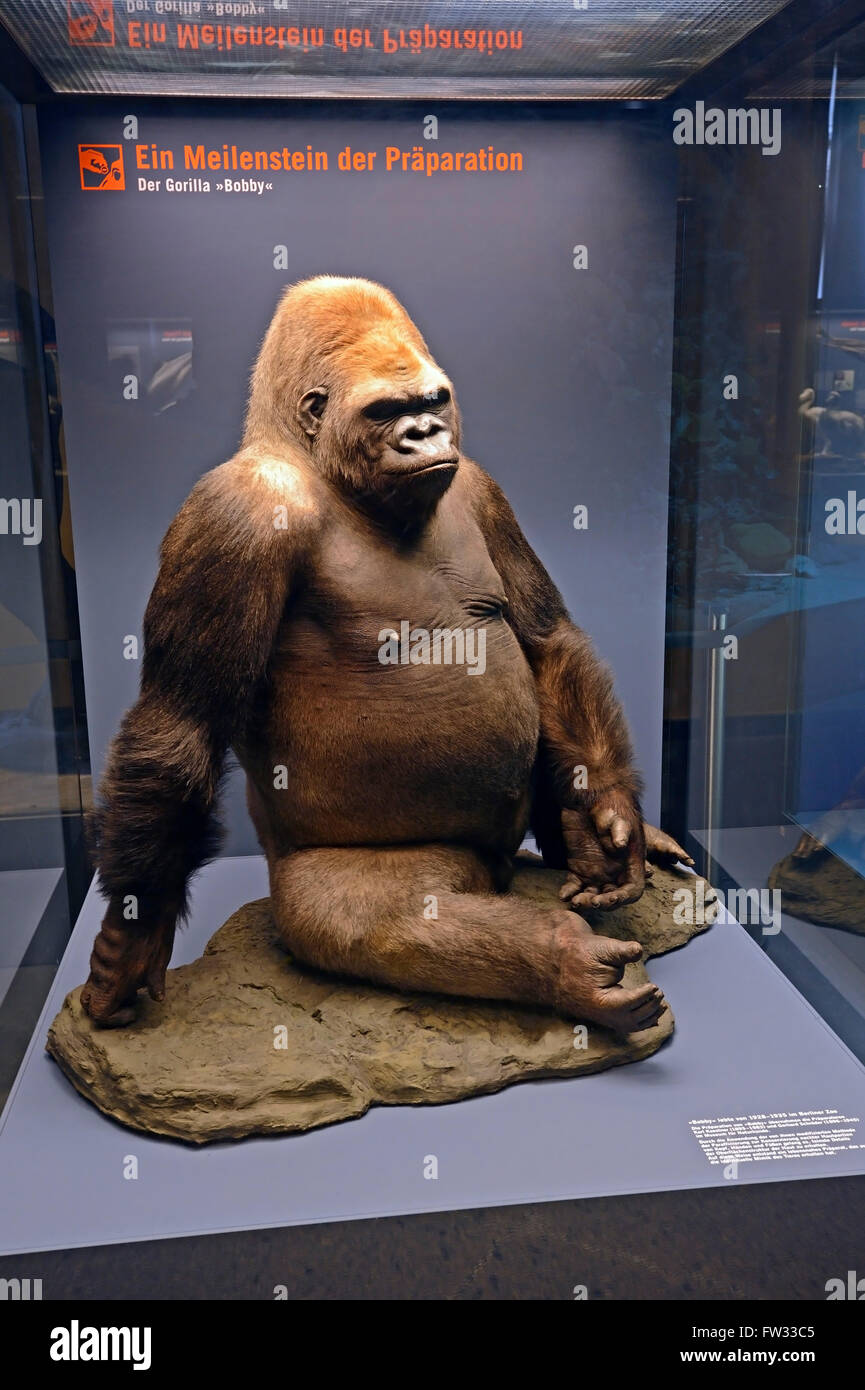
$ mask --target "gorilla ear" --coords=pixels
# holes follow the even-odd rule
[[[298,419],[304,431],[312,440],[318,432],[328,398],[328,393],[325,388],[320,387],[307,391],[301,398],[298,405]]]

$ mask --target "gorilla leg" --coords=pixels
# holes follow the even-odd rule
[[[396,988],[545,1005],[563,1014],[628,1033],[653,1026],[665,1006],[662,994],[652,983],[631,991],[620,984],[626,962],[640,959],[641,946],[594,935],[584,920],[555,901],[540,906],[502,890],[508,878],[502,865],[465,846],[429,844],[382,848],[321,848],[296,851],[271,863],[271,898],[281,938],[299,960],[329,971],[356,976]]]

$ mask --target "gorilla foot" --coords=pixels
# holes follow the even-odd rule
[[[626,964],[641,960],[642,948],[637,941],[623,942],[594,934],[584,921],[572,918],[570,922],[557,928],[555,935],[559,964],[555,1006],[558,1012],[585,1022],[593,1022],[620,1033],[632,1033],[654,1027],[667,1006],[662,991],[650,982],[636,989],[627,989],[621,984]]]

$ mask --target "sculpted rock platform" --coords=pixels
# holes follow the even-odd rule
[[[142,996],[138,1021],[124,1030],[98,1029],[82,1011],[79,988],[69,994],[51,1027],[46,1046],[78,1091],[110,1116],[136,1129],[194,1143],[300,1131],[362,1115],[373,1105],[435,1104],[495,1091],[519,1081],[595,1072],[652,1055],[672,1033],[674,1024],[669,1006],[653,1029],[623,1037],[590,1025],[585,1048],[575,1047],[574,1025],[541,1009],[405,993],[326,975],[294,964],[278,942],[267,898],[244,905],[214,934],[200,960],[170,971],[163,1005]],[[691,875],[657,868],[638,904],[603,914],[586,914],[595,929],[620,939],[639,939],[648,958],[680,946],[705,927],[675,924],[673,891],[695,883]],[[513,890],[533,900],[554,899],[566,875],[536,866],[528,859],[518,867]],[[625,983],[632,988],[648,979],[643,962],[627,966]]]

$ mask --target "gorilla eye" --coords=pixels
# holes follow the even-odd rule
[[[387,399],[374,402],[365,408],[363,412],[364,416],[372,421],[382,422],[397,418],[407,411],[409,402],[404,401]]]
[[[408,415],[418,415],[443,409],[451,400],[450,392],[445,388],[409,399],[388,398],[373,402],[363,410],[363,415],[371,421],[384,422]]]

